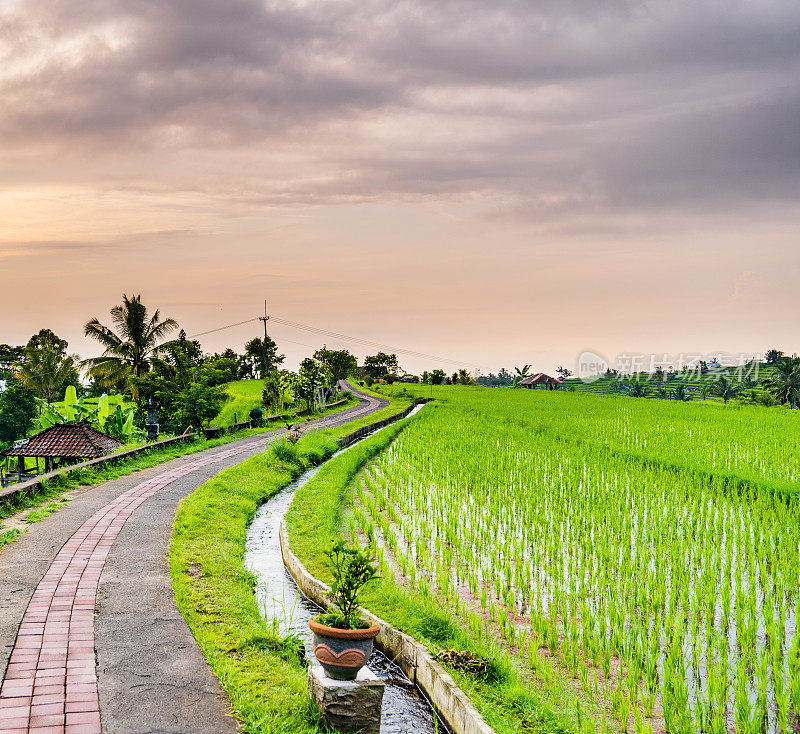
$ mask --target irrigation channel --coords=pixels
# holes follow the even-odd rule
[[[318,472],[320,466],[308,471],[266,502],[258,509],[248,530],[245,553],[245,564],[257,577],[256,597],[265,620],[276,620],[281,633],[298,633],[304,641],[307,660],[314,660],[308,620],[323,610],[301,593],[283,564],[279,540],[280,525],[287,512],[295,493]],[[441,720],[436,721],[436,715],[427,700],[397,666],[376,648],[366,666],[385,682],[380,734],[394,734],[448,732],[447,728]],[[361,442],[356,442],[334,454],[333,458]],[[419,405],[408,415],[413,417],[423,406]]]

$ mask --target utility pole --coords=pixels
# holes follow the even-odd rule
[[[267,322],[269,319],[267,312],[267,302],[265,299],[264,304],[264,316],[258,318],[263,322],[264,328],[264,350],[265,354],[264,373],[261,378],[266,380],[267,374],[268,363]]]

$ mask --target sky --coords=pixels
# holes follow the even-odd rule
[[[800,248],[800,4],[795,0],[370,0],[0,0],[0,343],[23,343],[43,326],[53,329],[84,357],[98,353],[81,328],[91,316],[104,321],[123,293],[136,294],[195,334],[256,317],[268,299],[270,314],[288,320],[437,357],[400,356],[408,371],[461,366],[484,373],[526,364],[547,371],[573,364],[584,349],[604,355],[755,353],[771,347],[798,352]],[[318,346],[349,347],[360,356],[375,350],[272,322],[269,328],[291,366]],[[236,348],[263,330],[257,321],[199,337],[207,351]]]

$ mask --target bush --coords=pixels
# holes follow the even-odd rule
[[[276,459],[284,463],[299,465],[301,462],[296,444],[284,438],[274,443],[270,451]]]
[[[0,396],[0,443],[11,443],[26,436],[32,425],[37,413],[36,401],[32,391],[20,383],[14,382]]]

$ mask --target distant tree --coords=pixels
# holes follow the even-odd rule
[[[440,369],[435,369],[431,374],[431,383],[434,385],[440,385],[444,383],[446,378],[445,372]]]
[[[272,338],[267,335],[266,340],[266,346],[264,339],[257,337],[247,342],[245,346],[245,355],[252,368],[252,376],[263,380],[267,374],[273,370],[277,369],[278,365],[282,364],[285,358],[284,354],[278,354],[278,350],[277,345]]]
[[[722,398],[724,403],[737,396],[741,391],[741,387],[725,376],[721,376],[714,387],[714,394]]]
[[[574,374],[571,370],[563,366],[559,366],[556,371],[559,376],[564,380],[570,377]]]
[[[173,318],[162,319],[158,308],[150,315],[147,308],[141,301],[141,295],[130,297],[123,294],[123,303],[113,307],[110,312],[115,331],[99,322],[97,318],[90,319],[84,326],[85,335],[97,340],[105,349],[102,356],[85,360],[82,364],[89,367],[88,374],[103,384],[127,384],[130,377],[139,378],[149,371],[152,357],[163,347],[165,337],[179,326]]]
[[[452,384],[459,384],[459,374],[458,372],[454,372],[450,378],[449,383]]]
[[[711,382],[707,379],[701,381],[698,388],[698,392],[703,400],[706,400],[709,392],[711,388]]]
[[[791,408],[796,408],[800,403],[800,358],[783,357],[776,365],[772,375],[764,381],[765,386],[781,405],[789,404]]]
[[[459,369],[457,376],[458,380],[458,384],[465,385],[471,385],[475,383],[467,370],[462,368],[463,369]]]
[[[775,365],[779,363],[784,356],[784,352],[774,348],[767,351],[765,355],[765,360],[767,364],[771,365]]]
[[[378,354],[365,357],[364,363],[362,368],[364,373],[370,376],[374,379],[379,379],[390,373],[395,374],[399,371],[398,357],[394,354],[389,355],[380,351]]]
[[[423,384],[427,384],[430,380],[431,377],[429,372],[427,370],[422,373],[422,382]]]
[[[19,365],[19,378],[23,384],[35,392],[37,396],[49,402],[59,399],[68,384],[79,386],[76,355],[67,355],[68,342],[60,338],[49,329],[43,329],[32,336],[23,350],[23,355]]]
[[[501,368],[500,372],[495,375],[491,373],[485,376],[481,375],[474,379],[476,383],[483,386],[500,387],[511,385],[514,380],[513,376],[504,368]]]
[[[218,415],[229,396],[222,385],[227,382],[230,374],[225,360],[197,359],[193,343],[188,340],[176,340],[165,345],[160,351],[161,356],[152,356],[150,362],[150,370],[141,377],[131,376],[130,381],[132,388],[141,399],[154,401],[158,405],[157,421],[166,432],[181,432],[189,426],[199,429],[205,427]]]
[[[765,390],[753,390],[751,398],[754,404],[764,407],[772,407],[776,404],[776,400],[772,393]]]
[[[280,374],[277,370],[273,370],[268,374],[264,380],[264,388],[262,392],[262,405],[270,410],[281,410],[283,405]]]
[[[665,399],[669,397],[669,390],[664,382],[658,381],[660,382],[656,382],[654,389],[655,393],[658,398]]]
[[[514,376],[512,386],[517,387],[519,386],[519,382],[527,376],[530,369],[532,365],[528,364],[521,367],[523,368],[515,367],[516,376]]]
[[[34,392],[19,381],[11,383],[0,396],[0,443],[10,443],[25,437],[30,430],[38,411]]]
[[[6,344],[0,344],[0,380],[9,380],[13,375],[14,366],[22,360],[24,351],[24,346],[13,346]]]
[[[679,384],[673,389],[672,394],[672,398],[678,401],[688,402],[693,398],[692,394],[687,391],[685,385]]]
[[[226,382],[229,382],[237,380],[239,371],[238,360],[229,358],[224,356],[216,356],[209,361],[216,367],[214,368],[224,371],[226,376]]]
[[[300,364],[297,383],[295,389],[297,396],[306,402],[307,407],[311,409],[314,399],[320,388],[325,388],[331,386],[331,376],[329,371],[319,362],[312,358],[305,358]]]
[[[648,389],[644,383],[637,380],[633,381],[628,387],[627,394],[632,397],[647,397],[649,393]]]
[[[350,375],[355,373],[358,369],[357,358],[346,349],[340,350],[330,350],[324,347],[313,354],[313,357],[329,370],[334,383],[345,379]]]

